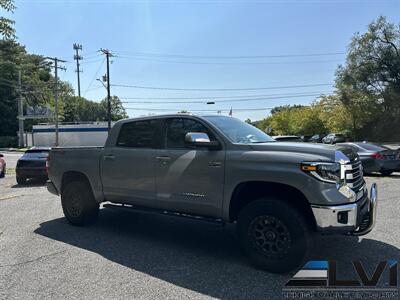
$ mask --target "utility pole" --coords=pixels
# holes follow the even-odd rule
[[[74,43],[73,45],[73,49],[77,52],[76,53],[74,56],[75,61],[76,59],[77,69],[75,70],[77,73],[78,91],[78,96],[81,97],[80,86],[80,71],[81,73],[80,68],[79,60],[83,59],[83,57],[79,55],[79,50],[82,50],[82,46],[83,45]]]
[[[19,130],[19,147],[22,148],[24,147],[24,127],[23,110],[23,106],[22,89],[21,70],[19,70],[18,73],[18,110]]]
[[[100,51],[104,54],[106,55],[107,71],[105,78],[107,82],[107,110],[108,128],[108,133],[110,132],[111,128],[111,106],[110,87],[110,83],[109,64],[109,59],[112,55],[109,50],[105,49],[101,49]]]
[[[65,72],[66,68],[64,67],[62,67],[58,66],[58,62],[67,62],[59,59],[55,57],[56,58],[45,57],[48,59],[53,61],[54,62],[55,74],[54,94],[55,98],[55,136],[56,140],[55,141],[55,145],[56,147],[59,146],[59,134],[58,107],[58,69],[64,70]]]

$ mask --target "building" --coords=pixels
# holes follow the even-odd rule
[[[59,146],[63,147],[74,146],[104,146],[108,133],[107,122],[94,122],[92,123],[64,124],[59,125]],[[50,147],[55,146],[55,128],[54,124],[43,124],[39,125],[33,125],[31,138],[28,138],[28,146],[39,146]]]

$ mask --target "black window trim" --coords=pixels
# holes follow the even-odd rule
[[[189,116],[168,116],[170,117],[166,117],[162,118],[162,125],[160,149],[167,150],[188,150],[192,149],[193,150],[194,148],[187,147],[183,148],[167,148],[167,121],[171,119],[187,119],[192,120],[198,122],[206,128],[209,132],[213,134],[213,138],[218,141],[221,146],[221,150],[225,149],[224,148],[224,144],[221,139],[213,128],[208,124],[204,121],[200,119],[191,117]],[[195,150],[208,151],[210,150],[206,148],[202,148],[198,147],[199,148],[195,148]]]

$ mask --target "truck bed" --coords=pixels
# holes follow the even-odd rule
[[[99,147],[95,146],[91,147],[84,146],[86,147],[60,147],[52,148],[49,155],[49,178],[60,192],[61,185],[63,176],[66,174],[84,174],[88,179],[94,193],[95,198],[100,201],[103,199],[102,191],[102,187],[100,175],[100,160],[104,147]]]

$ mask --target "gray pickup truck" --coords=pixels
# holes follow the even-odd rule
[[[67,220],[74,225],[86,225],[94,222],[98,216],[100,203],[106,202],[103,207],[113,206],[146,210],[226,223],[236,223],[238,238],[245,253],[256,267],[276,273],[287,272],[299,266],[305,258],[314,232],[350,235],[364,235],[371,231],[375,224],[377,193],[377,188],[374,183],[368,195],[359,158],[351,148],[300,143],[277,142],[260,130],[235,118],[217,115],[203,116],[177,114],[121,120],[114,125],[104,147],[52,148],[47,163],[49,178],[47,185],[50,192],[61,196],[62,207]]]

